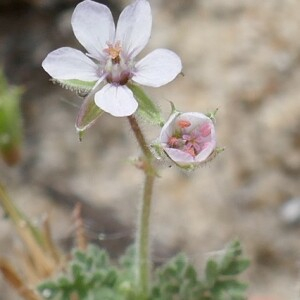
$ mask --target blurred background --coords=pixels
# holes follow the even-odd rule
[[[229,0],[174,0],[170,1],[150,0],[154,19],[152,37],[143,55],[158,47],[172,49],[182,57],[184,75],[163,88],[146,90],[168,116],[170,109],[168,101],[173,101],[179,110],[209,112],[219,108],[217,116],[218,144],[227,150],[195,173],[187,174],[174,167],[161,169],[161,178],[157,180],[152,219],[153,251],[154,261],[159,264],[178,252],[185,251],[201,272],[205,260],[210,253],[222,249],[226,243],[238,236],[253,264],[243,278],[250,283],[249,292],[250,297],[261,295],[274,300],[300,298],[300,55],[300,2],[296,0]],[[51,221],[55,240],[65,249],[71,248],[74,234],[72,211],[76,202],[82,202],[85,223],[90,240],[108,249],[113,257],[121,254],[134,237],[138,202],[142,188],[143,174],[130,164],[127,159],[140,153],[125,118],[116,118],[104,114],[79,142],[74,126],[76,117],[82,98],[50,82],[49,77],[41,68],[41,62],[50,51],[66,46],[82,49],[73,35],[70,20],[74,7],[80,1],[70,0],[0,0],[0,63],[10,84],[23,86],[22,108],[24,137],[21,162],[11,169],[0,161],[0,179],[6,186],[11,198],[38,224],[47,212]],[[14,251],[19,251],[20,243],[13,227],[0,211],[0,255],[13,259]],[[0,276],[0,300],[19,299]],[[115,18],[129,1],[102,1],[111,8]],[[159,128],[141,124],[150,141],[159,134]]]

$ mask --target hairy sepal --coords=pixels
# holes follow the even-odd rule
[[[160,110],[155,104],[144,92],[139,86],[133,84],[129,84],[128,86],[131,90],[133,93],[135,98],[138,102],[139,106],[137,112],[140,116],[143,119],[151,123],[151,124],[158,125],[162,127],[164,124],[164,119],[161,114]]]
[[[56,83],[60,84],[62,87],[79,93],[86,93],[90,92],[93,88],[95,86],[96,82],[88,82],[75,79],[71,80],[64,80],[52,79],[53,82]]]
[[[94,89],[86,96],[81,106],[76,120],[75,127],[79,135],[79,139],[81,140],[85,131],[94,124],[97,119],[97,118],[101,116],[103,112],[95,103],[94,98],[95,94],[98,90],[99,89]]]

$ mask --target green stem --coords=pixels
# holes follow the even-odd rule
[[[143,200],[141,204],[139,220],[139,226],[137,230],[138,255],[137,257],[138,271],[137,278],[138,282],[138,286],[143,296],[147,297],[149,290],[149,280],[151,263],[150,262],[150,229],[149,231],[152,194],[154,180],[154,176],[150,175],[146,175],[143,196]]]
[[[145,174],[145,180],[143,194],[140,211],[136,242],[137,242],[137,284],[139,291],[139,299],[147,299],[149,292],[149,280],[151,263],[150,262],[150,222],[151,202],[152,198],[154,181],[156,174],[155,169],[152,162],[153,160],[153,156],[147,145],[143,134],[139,126],[137,121],[134,116],[128,116],[129,122],[137,140],[142,150],[144,155],[143,166],[143,170]]]
[[[146,159],[150,162],[151,162],[152,158],[152,154],[148,147],[145,139],[143,134],[135,117],[133,115],[128,117],[129,122],[137,140],[141,148]]]

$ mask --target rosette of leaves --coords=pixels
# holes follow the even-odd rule
[[[107,253],[95,246],[89,246],[86,252],[74,250],[73,257],[66,271],[57,278],[53,280],[49,280],[39,285],[38,290],[44,299],[55,300],[133,300],[241,300],[246,299],[245,295],[246,285],[238,280],[238,275],[244,271],[249,265],[249,260],[243,257],[240,243],[236,241],[230,244],[223,252],[208,260],[205,270],[203,278],[199,278],[194,267],[189,261],[186,256],[181,254],[171,260],[157,269],[154,275],[153,284],[148,299],[140,299],[137,293],[138,290],[135,285],[135,263],[133,247],[124,255],[117,266],[112,264]]]
[[[179,255],[157,271],[154,285],[152,291],[151,300],[237,300],[242,300],[246,299],[245,293],[247,285],[239,281],[237,277],[249,266],[249,260],[243,257],[240,242],[234,241],[220,254],[213,258],[210,258],[206,264],[204,275],[202,279],[198,278],[195,268],[189,262],[185,255]]]
[[[120,260],[119,268],[115,267],[111,262],[109,257],[106,251],[93,245],[89,245],[86,251],[76,250],[73,253],[73,258],[70,262],[66,271],[53,280],[49,280],[39,285],[38,290],[44,299],[55,300],[85,299],[90,300],[102,299],[109,300],[118,300],[133,299],[133,287],[132,283],[133,279],[132,272],[133,261],[131,251]]]

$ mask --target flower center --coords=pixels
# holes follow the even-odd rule
[[[106,78],[106,82],[117,85],[124,85],[131,79],[132,75],[132,61],[124,59],[124,55],[122,55],[122,49],[120,41],[117,41],[115,44],[107,43],[108,47],[103,50],[108,55],[105,66]]]
[[[206,122],[189,131],[191,124],[188,120],[178,120],[176,128],[172,136],[170,136],[167,143],[168,147],[178,149],[187,153],[195,157],[203,150],[209,145],[210,140],[211,128],[209,123]]]
[[[120,41],[117,41],[114,45],[110,43],[107,43],[108,46],[109,47],[104,49],[104,53],[105,51],[109,56],[110,57],[113,64],[119,64],[121,60],[120,55],[122,49]]]

